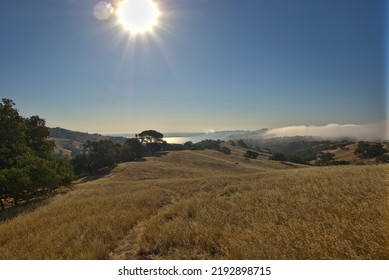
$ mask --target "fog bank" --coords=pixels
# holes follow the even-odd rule
[[[363,140],[370,141],[381,141],[389,139],[388,130],[389,125],[389,121],[379,121],[379,122],[368,124],[328,124],[324,126],[307,126],[303,125],[295,126],[291,126],[279,128],[270,129],[263,135],[267,138],[274,137],[303,136],[310,136],[324,138],[329,139],[350,138],[361,141]]]

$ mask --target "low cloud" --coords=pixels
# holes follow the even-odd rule
[[[358,125],[354,124],[328,124],[324,126],[304,126],[306,125],[284,127],[280,128],[271,129],[265,133],[265,137],[277,137],[300,136],[311,136],[315,137],[328,139],[351,138],[357,140],[376,141],[389,140],[389,131],[388,129],[389,125],[389,121],[381,121],[375,123]]]

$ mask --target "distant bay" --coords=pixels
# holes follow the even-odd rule
[[[197,143],[207,139],[212,140],[224,140],[226,139],[234,133],[230,131],[219,131],[221,132],[216,131],[218,132],[207,133],[203,132],[171,133],[163,133],[164,135],[164,139],[167,143],[174,144],[183,144],[186,142],[190,141],[194,143]],[[135,137],[135,133],[119,134],[121,133],[115,133],[113,134],[109,134],[109,136],[115,136],[115,137],[119,136],[127,138]]]

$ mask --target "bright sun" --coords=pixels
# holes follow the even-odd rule
[[[154,1],[150,0],[123,0],[119,5],[116,12],[120,23],[123,27],[125,29],[135,34],[139,34],[147,32],[152,30],[154,26],[158,25],[158,20],[160,13],[157,5]]]

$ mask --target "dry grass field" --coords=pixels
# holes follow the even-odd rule
[[[227,155],[214,151],[193,151],[171,152],[161,157],[149,158],[145,161],[120,164],[106,176],[93,181],[78,182],[74,190],[48,199],[41,206],[0,224],[0,259],[7,259],[389,259],[389,204],[388,165],[317,167],[309,168],[267,160],[265,155],[256,160],[242,158],[243,150],[232,146],[232,155]]]

